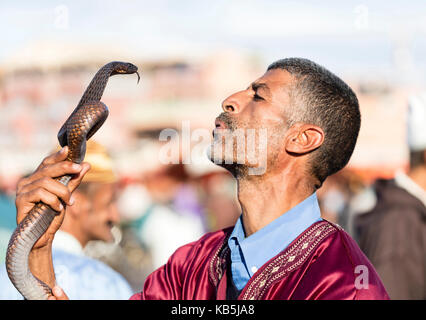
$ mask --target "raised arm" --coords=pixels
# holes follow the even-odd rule
[[[65,206],[73,204],[72,192],[76,189],[84,176],[91,167],[88,163],[75,164],[65,160],[68,153],[68,147],[64,147],[59,151],[45,158],[35,171],[27,177],[22,179],[18,182],[16,198],[15,202],[17,210],[17,223],[19,224],[30,211],[36,203],[41,202],[45,203],[58,212],[44,235],[36,242],[31,250],[29,257],[29,268],[34,275],[52,288],[55,286],[55,276],[53,268],[52,257],[51,253],[54,236],[56,232],[60,227],[63,221],[65,212]],[[73,176],[67,187],[53,179],[66,174],[72,174]]]

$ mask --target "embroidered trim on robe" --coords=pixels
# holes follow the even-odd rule
[[[242,291],[241,295],[241,299],[246,300],[262,299],[262,297],[268,288],[274,283],[282,279],[302,265],[310,255],[327,236],[337,231],[340,226],[332,224],[325,220],[312,225],[284,250],[261,267],[252,277]],[[209,271],[210,279],[213,285],[217,286],[224,273],[226,266],[226,262],[229,257],[230,250],[227,244],[230,234],[228,234],[221,245],[215,251],[211,260]]]

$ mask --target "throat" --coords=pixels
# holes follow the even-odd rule
[[[294,180],[290,183],[281,177],[276,177],[268,179],[265,177],[259,177],[247,179],[238,179],[238,198],[242,211],[242,216],[245,235],[247,237],[261,229],[301,202],[308,197],[314,192],[313,188],[307,188],[305,180]]]

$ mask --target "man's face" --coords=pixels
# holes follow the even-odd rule
[[[283,140],[286,130],[286,109],[289,105],[289,99],[288,88],[292,80],[291,74],[283,70],[275,69],[267,72],[260,78],[255,81],[246,89],[230,96],[222,104],[223,113],[219,115],[215,123],[216,127],[213,133],[214,139],[212,143],[209,156],[212,161],[228,169],[235,175],[236,168],[245,168],[251,170],[248,174],[262,174],[276,166],[276,161],[283,150]],[[242,171],[247,174],[247,170]]]
[[[113,240],[111,229],[113,225],[119,223],[119,215],[116,207],[115,190],[115,185],[111,183],[106,183],[104,184],[96,184],[91,193],[90,199],[86,197],[87,209],[82,216],[82,226],[87,235],[90,240],[100,240],[109,242]]]

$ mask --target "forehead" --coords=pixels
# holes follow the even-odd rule
[[[278,90],[283,91],[288,88],[293,81],[294,79],[292,75],[287,71],[282,69],[273,69],[268,71],[267,71],[263,76],[257,79],[254,83],[263,83],[267,85],[272,92],[276,92]]]

